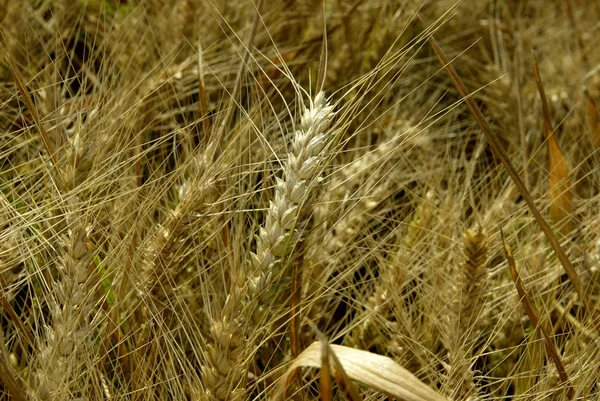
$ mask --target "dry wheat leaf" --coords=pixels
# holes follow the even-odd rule
[[[448,401],[422,382],[411,373],[389,358],[369,352],[338,345],[331,344],[330,348],[339,360],[349,378],[355,380],[387,394],[399,400],[408,401]],[[298,356],[281,379],[281,383],[285,383],[288,375],[295,369],[299,367],[321,367],[321,361],[322,345],[318,342],[314,342]],[[274,399],[279,399],[283,389],[281,386]]]

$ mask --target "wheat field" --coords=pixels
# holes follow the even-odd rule
[[[600,4],[591,0],[470,1],[426,0],[1,0],[0,5],[0,285],[0,397],[4,400],[172,400],[209,401],[278,400],[523,401],[600,400],[600,52]]]

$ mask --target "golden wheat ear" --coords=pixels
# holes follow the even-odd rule
[[[230,393],[237,399],[245,396],[245,379],[247,375],[244,355],[240,352],[245,334],[242,328],[242,322],[246,323],[245,331],[260,330],[271,319],[270,310],[273,291],[282,273],[288,270],[286,264],[297,263],[301,255],[301,245],[307,233],[312,201],[333,135],[328,130],[333,114],[333,107],[327,103],[324,93],[320,91],[304,110],[299,130],[295,132],[291,148],[283,167],[283,178],[277,178],[274,199],[269,202],[264,224],[260,227],[256,242],[256,252],[251,252],[251,271],[246,282],[235,282],[237,286],[228,299],[220,321],[213,321],[211,328],[214,344],[209,347],[209,357],[203,369],[203,379],[208,399],[224,400],[232,399]],[[249,347],[247,338],[245,348],[250,354],[255,347]],[[293,321],[298,322],[297,310],[293,310]],[[293,330],[297,334],[297,326]]]
[[[277,178],[274,200],[270,201],[264,225],[260,230],[257,240],[257,251],[251,255],[255,277],[251,281],[250,292],[259,299],[265,296],[280,272],[285,269],[281,262],[295,259],[291,255],[305,236],[316,185],[325,160],[332,135],[327,130],[333,116],[333,107],[326,102],[324,93],[320,91],[310,103],[310,107],[305,109],[301,122],[301,130],[295,132],[292,147],[283,168],[283,178]],[[267,298],[261,301],[269,303]]]
[[[462,270],[461,282],[462,292],[461,296],[462,304],[460,310],[460,326],[462,330],[469,331],[472,322],[477,320],[481,311],[482,305],[482,299],[485,289],[487,273],[486,265],[488,248],[486,235],[480,225],[475,226],[466,231],[464,241],[464,249],[465,261]]]

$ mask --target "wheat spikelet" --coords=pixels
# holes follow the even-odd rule
[[[93,143],[78,130],[73,136],[70,141],[70,145],[68,149],[63,175],[63,181],[68,189],[72,189],[80,185],[87,177],[94,163],[96,147],[94,143]]]

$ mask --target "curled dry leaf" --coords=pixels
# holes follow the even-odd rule
[[[552,125],[546,97],[537,62],[534,54],[533,63],[533,70],[536,82],[542,103],[542,107],[544,123],[544,134],[547,141],[548,147],[549,179],[548,183],[549,199],[549,216],[556,222],[564,222],[564,234],[571,230],[571,219],[573,208],[572,202],[573,194],[572,187],[569,176],[569,168],[568,163],[562,152],[554,135],[554,131]]]
[[[600,148],[600,112],[596,103],[593,97],[588,93],[588,105],[587,109],[588,115],[588,123],[594,145],[598,148]]]
[[[549,161],[550,172],[549,177],[549,214],[552,219],[557,222],[566,222],[565,228],[565,232],[570,231],[571,225],[570,220],[573,210],[573,194],[572,187],[569,176],[569,166],[558,145],[553,135],[548,139]]]
[[[348,377],[387,394],[396,399],[406,401],[447,401],[445,398],[429,387],[407,370],[388,357],[339,345],[330,344],[330,351],[339,361]],[[321,368],[322,358],[322,346],[320,342],[314,342],[297,357],[281,379],[280,385],[271,400],[281,400],[288,375],[298,367],[312,367]]]
[[[557,370],[561,381],[567,387],[567,397],[569,400],[573,399],[575,392],[573,386],[570,381],[567,373],[559,353],[553,340],[553,336],[551,328],[547,326],[544,322],[540,320],[540,314],[525,287],[516,268],[516,263],[509,245],[501,228],[500,232],[507,261],[509,266],[510,272],[521,301],[533,326],[539,329],[542,334],[547,351]]]

